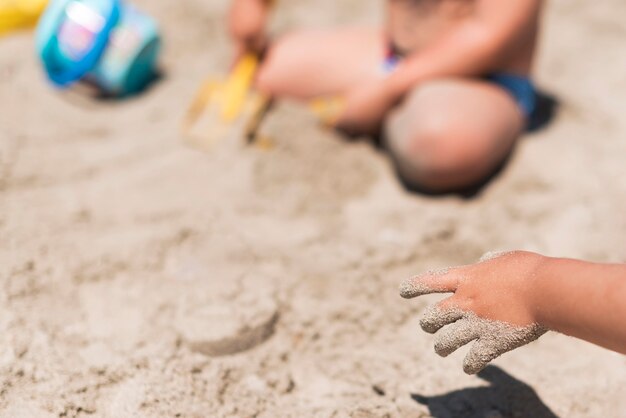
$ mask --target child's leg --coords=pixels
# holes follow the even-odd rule
[[[288,97],[305,100],[318,96],[340,94],[354,86],[381,77],[381,64],[384,57],[385,46],[382,31],[374,29],[354,28],[346,28],[337,30],[301,31],[295,32],[278,39],[271,47],[260,70],[256,85],[261,90],[277,96]]]
[[[524,128],[524,118],[518,106],[508,93],[493,84],[479,80],[450,79],[430,82],[419,87],[407,97],[404,103],[392,112],[385,123],[385,139],[403,180],[416,187],[441,192],[458,190],[478,183],[491,173],[503,160]]]

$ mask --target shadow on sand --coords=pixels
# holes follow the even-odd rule
[[[118,101],[118,102],[143,96],[147,94],[156,86],[167,79],[166,74],[162,68],[157,68],[151,75],[142,85],[138,86],[136,90],[128,93],[122,96],[109,95],[101,92],[97,92],[94,97],[95,99],[103,101],[111,101],[113,102]]]
[[[431,415],[436,418],[493,418],[514,417],[559,418],[542,401],[534,390],[528,385],[516,379],[499,368],[494,366],[489,366],[477,375],[491,384],[488,386],[462,389],[438,396],[425,396],[418,394],[411,394],[412,399],[419,403],[428,407]]]
[[[86,80],[82,80],[76,83],[70,88],[60,89],[61,97],[72,104],[84,108],[91,109],[95,108],[102,103],[117,104],[139,98],[149,93],[166,79],[166,73],[161,69],[157,69],[137,90],[121,96],[103,93],[92,81]]]

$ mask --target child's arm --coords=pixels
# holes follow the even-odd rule
[[[586,340],[612,350],[626,354],[626,265],[615,265],[599,264],[567,259],[549,259],[541,269],[541,275],[545,280],[537,282],[533,294],[535,306],[533,310],[536,320],[547,328]]]
[[[265,28],[272,0],[233,0],[230,10],[229,17],[229,31],[231,36],[235,42],[238,53],[242,53],[246,51],[253,51],[258,52],[264,47],[265,41]]]
[[[568,259],[552,258],[525,252],[514,252],[495,257],[473,265],[455,268],[442,272],[427,273],[407,281],[401,288],[402,297],[409,298],[431,293],[455,293],[428,312],[421,325],[429,332],[435,332],[445,325],[461,320],[467,320],[470,325],[464,328],[453,325],[441,331],[436,347],[441,354],[447,355],[461,346],[477,339],[475,346],[490,340],[495,344],[474,352],[474,361],[480,367],[469,367],[466,358],[466,371],[475,372],[499,355],[533,340],[547,329],[583,339],[613,350],[626,354],[626,265],[598,264]],[[509,335],[514,332],[518,339],[507,346],[501,335],[484,335],[484,331],[502,332]]]
[[[493,70],[511,53],[516,51],[525,42],[529,41],[528,36],[537,20],[542,0],[478,0],[472,17],[462,24],[456,27],[438,41],[403,61],[398,68],[388,79],[388,86],[394,97],[400,98],[418,83],[433,77],[452,76],[467,76],[480,75]]]
[[[354,90],[347,95],[344,110],[338,119],[338,128],[354,133],[375,131],[380,125],[385,114],[413,88],[420,83],[433,78],[451,76],[478,76],[494,71],[506,59],[508,54],[515,53],[527,42],[531,42],[534,26],[537,22],[542,0],[477,0],[475,9],[472,16],[452,29],[438,40],[405,59],[399,65],[395,71],[378,83],[374,82]]]

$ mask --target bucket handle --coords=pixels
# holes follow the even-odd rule
[[[37,28],[36,40],[37,48],[47,74],[51,81],[61,87],[66,87],[83,76],[96,65],[108,42],[110,32],[117,23],[121,12],[121,0],[106,0],[102,3],[109,3],[109,8],[104,13],[105,25],[95,37],[94,44],[91,49],[84,57],[69,68],[64,68],[55,61],[53,53],[58,50],[58,33],[61,23],[61,19],[68,5],[75,0],[53,0],[46,10]]]

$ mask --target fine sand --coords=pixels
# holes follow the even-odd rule
[[[600,261],[625,261],[626,211],[626,55],[624,51],[626,5],[621,1],[552,0],[548,4],[536,81],[562,104],[550,126],[523,139],[501,174],[472,199],[407,194],[396,181],[387,158],[365,142],[350,143],[319,129],[306,111],[292,104],[281,104],[264,124],[262,133],[274,141],[274,149],[247,148],[235,141],[221,143],[209,154],[183,145],[178,128],[185,107],[206,73],[225,70],[229,54],[223,24],[226,0],[142,0],[136,2],[161,21],[166,43],[162,79],[141,97],[121,102],[97,101],[55,92],[43,81],[28,33],[0,39],[0,417],[431,417],[626,417],[626,361],[623,356],[553,333],[500,358],[477,376],[466,376],[461,368],[466,347],[444,360],[433,351],[434,337],[421,331],[419,321],[424,308],[441,296],[405,301],[397,294],[400,281],[429,269],[472,262],[488,251],[523,249]],[[345,22],[375,23],[381,2],[372,0],[289,0],[278,13],[274,29]]]

